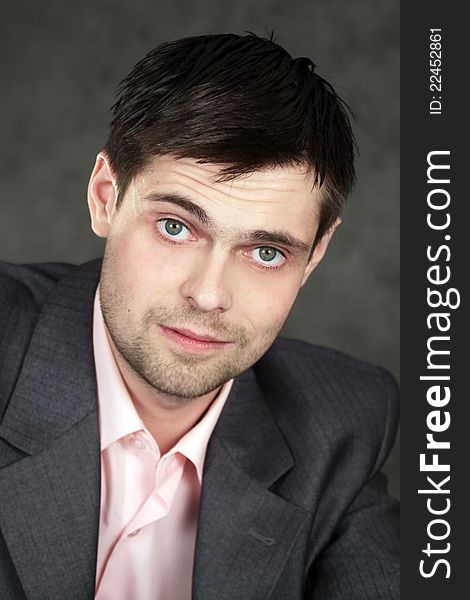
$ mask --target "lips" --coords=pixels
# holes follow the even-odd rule
[[[212,336],[201,334],[196,333],[186,329],[174,328],[167,328],[183,336],[196,341],[208,342],[219,343],[228,343],[227,341],[218,339]]]
[[[166,338],[183,350],[192,353],[205,353],[220,350],[230,345],[230,341],[221,340],[207,334],[197,333],[187,329],[181,328],[171,328],[163,325],[159,325],[160,330]]]

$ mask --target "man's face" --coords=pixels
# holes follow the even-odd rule
[[[226,182],[216,182],[221,166],[170,157],[158,157],[132,181],[117,211],[114,180],[105,156],[99,155],[90,183],[89,196],[93,227],[98,234],[107,238],[100,288],[102,309],[110,337],[121,358],[151,388],[177,398],[192,398],[204,395],[245,370],[264,354],[279,332],[303,283],[321,258],[328,243],[329,235],[319,244],[309,261],[309,254],[318,226],[319,191],[313,188],[313,177],[300,167],[265,170]]]

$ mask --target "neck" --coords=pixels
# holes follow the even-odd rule
[[[182,399],[178,403],[173,396],[170,402],[166,395],[150,391],[147,387],[136,382],[124,379],[134,405],[140,417],[148,430],[154,438],[162,455],[172,448],[203,416],[219,392],[220,388],[213,391],[206,395],[192,399]]]
[[[190,399],[171,396],[152,388],[138,376],[124,360],[110,339],[113,354],[132,401],[142,421],[155,440],[162,455],[171,449],[202,417],[220,391],[220,387],[202,396]]]

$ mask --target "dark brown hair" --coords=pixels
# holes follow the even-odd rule
[[[117,101],[114,105],[110,134],[105,148],[116,176],[120,201],[130,182],[155,156],[168,154],[200,161],[228,165],[221,171],[221,178],[229,179],[264,168],[303,165],[315,172],[315,182],[323,189],[318,240],[335,221],[355,180],[354,159],[356,148],[349,117],[350,111],[328,82],[318,75],[311,60],[303,57],[294,59],[280,46],[271,39],[262,38],[250,33],[246,35],[225,34],[190,37],[162,44],[149,52],[120,84]]]

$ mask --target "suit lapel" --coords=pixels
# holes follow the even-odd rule
[[[273,589],[297,537],[308,518],[305,511],[269,491],[268,487],[291,468],[294,462],[283,437],[269,411],[251,370],[236,380],[229,398],[217,425],[208,448],[203,479],[193,581],[193,600],[247,600],[268,597]]]
[[[99,479],[100,475],[99,448],[92,440],[96,435],[96,418],[90,414],[74,428],[62,436],[43,452],[16,462],[0,472],[0,494],[1,498],[0,527],[24,590],[29,599],[74,599],[93,598],[99,511]]]
[[[0,471],[0,526],[13,561],[28,598],[80,599],[93,597],[99,515],[100,477],[99,435],[92,342],[92,321],[93,297],[99,275],[99,263],[91,263],[73,271],[72,275],[59,282],[46,302],[39,318],[14,391],[0,428],[0,437],[9,444],[10,452],[3,454],[12,462]]]

